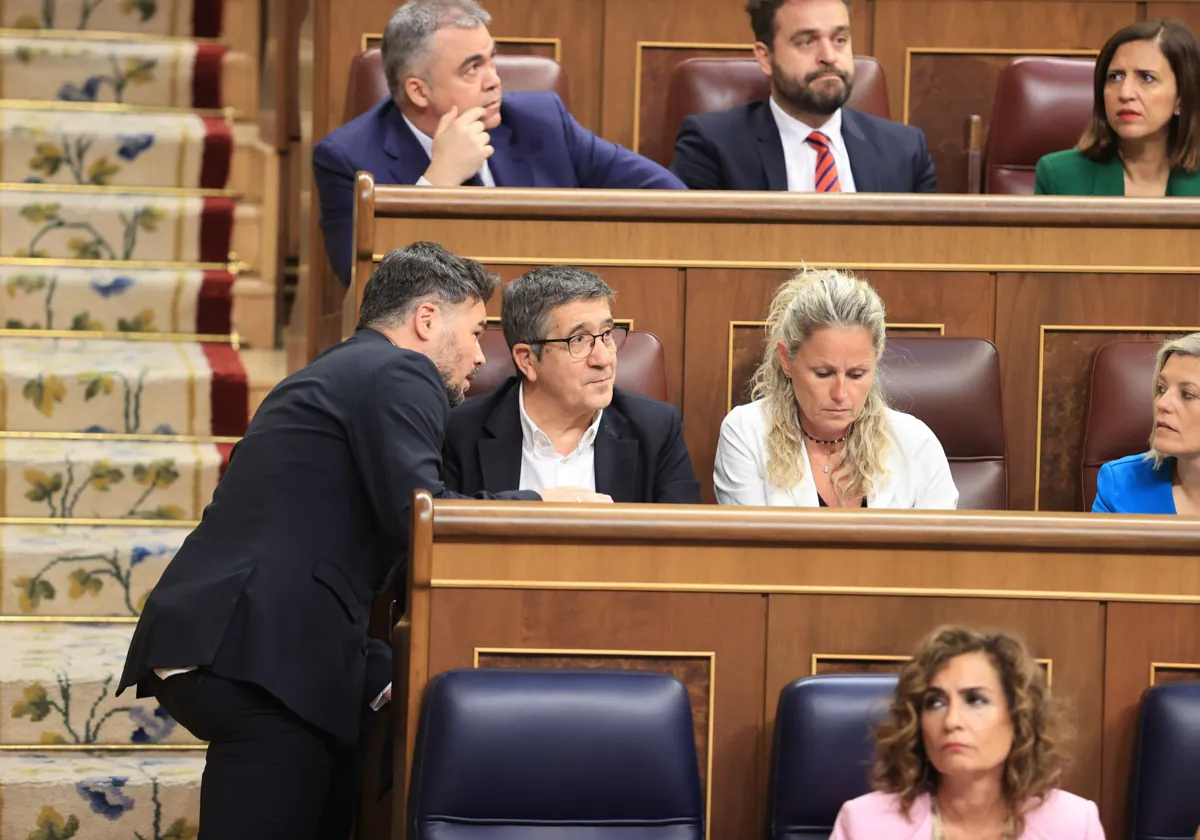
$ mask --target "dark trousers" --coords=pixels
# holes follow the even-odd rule
[[[346,840],[350,836],[360,795],[364,746],[345,747],[286,708],[268,692],[252,684],[229,680],[200,669],[161,680],[153,677],[155,695],[167,712],[195,736],[210,743],[202,783],[199,840]]]

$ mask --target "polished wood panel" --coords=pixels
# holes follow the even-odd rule
[[[1107,664],[1104,674],[1104,717],[1103,782],[1101,810],[1108,837],[1128,836],[1127,805],[1130,774],[1132,767],[1138,705],[1142,692],[1151,686],[1152,663],[1177,663],[1191,668],[1193,673],[1200,670],[1200,605],[1109,604],[1106,634]]]
[[[1080,503],[1077,455],[1081,441],[1090,350],[1100,342],[1069,338],[1066,334],[1088,326],[1095,333],[1108,333],[1111,339],[1163,334],[1153,328],[1192,327],[1200,316],[1200,286],[1195,275],[1055,274],[1000,274],[997,289],[995,341],[1001,355],[1006,431],[1008,440],[1010,497],[1014,507],[1031,508],[1038,504],[1038,459],[1041,452],[1041,476],[1048,479],[1047,505],[1073,510]],[[1043,328],[1050,337],[1044,353],[1042,342]],[[1043,409],[1039,440],[1038,409]]]
[[[990,123],[996,84],[1001,71],[1015,56],[1013,51],[992,52],[958,48],[928,49],[913,48],[908,51],[909,66],[906,122],[924,130],[937,175],[938,191],[944,193],[967,193],[967,162],[966,127],[968,118],[974,114],[980,117],[984,138]],[[1021,50],[1018,54],[1051,54],[1044,51]],[[1052,53],[1078,55],[1078,51]]]
[[[1021,601],[998,598],[974,599],[891,597],[771,595],[769,606],[765,720],[768,732],[774,728],[775,707],[772,701],[789,681],[810,674],[815,655],[908,655],[918,641],[936,626],[950,623],[1017,630],[1026,640],[1036,657],[1048,660],[1052,670],[1054,695],[1067,701],[1079,736],[1074,748],[1075,766],[1064,787],[1095,801],[1101,794],[1102,699],[1093,680],[1104,670],[1104,605],[1100,603],[1068,603],[1052,601]],[[853,661],[838,663],[838,672],[882,672],[896,669],[899,664],[868,660],[860,670]]]
[[[631,665],[644,650],[644,667],[654,667],[658,659],[678,660],[687,654],[715,653],[707,709],[713,711],[712,758],[706,758],[703,774],[712,773],[711,838],[729,840],[758,835],[765,781],[758,776],[763,759],[757,735],[763,702],[763,658],[743,654],[766,647],[766,603],[757,595],[491,591],[466,589],[434,591],[429,673],[473,666],[477,648],[588,651],[597,657],[613,651]],[[575,667],[572,663],[559,659],[554,666]],[[661,667],[670,673],[675,666]]]
[[[750,509],[655,505],[554,505],[518,502],[437,501],[419,493],[413,543],[415,608],[397,628],[397,643],[411,635],[411,663],[397,675],[414,675],[409,693],[398,695],[397,721],[411,722],[427,679],[445,669],[497,663],[495,656],[534,657],[541,664],[616,663],[679,670],[681,659],[698,661],[712,651],[712,837],[737,840],[759,834],[775,702],[783,684],[813,671],[892,670],[919,637],[945,621],[1001,627],[1023,635],[1051,674],[1054,693],[1067,702],[1077,726],[1076,764],[1065,786],[1099,801],[1109,836],[1121,836],[1137,699],[1149,682],[1200,673],[1200,527],[1189,518],[1072,514]],[[683,673],[701,701],[704,669],[693,666]],[[596,551],[598,539],[620,551]]]
[[[650,8],[644,0],[603,0],[603,84],[601,122],[605,138],[630,148],[634,145],[636,104],[640,81],[637,77],[638,41],[675,42],[681,44],[735,44],[751,42],[752,35],[742,3],[711,2],[698,3],[694,0],[656,0]]]
[[[666,166],[670,164],[674,154],[675,127],[667,127],[668,97],[673,69],[685,60],[704,57],[733,58],[753,57],[751,44],[732,44],[711,48],[689,43],[678,44],[654,42],[639,42],[636,66],[636,122],[633,134],[634,150]]]
[[[1136,19],[1138,4],[1132,0],[1117,2],[1110,0],[1075,0],[1071,2],[1031,2],[1020,0],[875,0],[873,55],[882,63],[890,78],[899,76],[905,67],[907,50],[930,47],[1027,50],[1098,49],[1113,32]],[[906,84],[890,85],[892,113],[904,114],[904,100],[910,85]]]

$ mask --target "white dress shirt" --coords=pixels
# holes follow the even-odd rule
[[[558,454],[550,438],[531,420],[525,409],[523,383],[519,389],[519,411],[522,434],[522,451],[519,489],[536,491],[561,486],[580,487],[595,491],[595,473],[594,464],[595,442],[603,411],[599,411],[573,451],[565,455]]]
[[[433,151],[433,139],[424,133],[402,113],[406,125],[416,138],[427,155],[432,161]],[[486,159],[478,173],[485,187],[494,187],[495,183]],[[430,182],[423,176],[417,180],[417,185],[430,186]]]
[[[714,466],[715,493],[718,503],[736,505],[818,507],[819,502],[806,447],[802,453],[805,468],[799,483],[785,490],[771,485],[767,473],[767,425],[769,421],[764,399],[736,407],[723,421]],[[867,499],[867,508],[956,509],[959,497],[942,445],[928,426],[912,415],[887,409],[887,429],[892,445],[885,462],[887,476],[876,483],[875,491]]]
[[[768,102],[780,135],[784,154],[789,192],[815,192],[815,170],[818,151],[805,141],[813,131],[819,131],[828,136],[842,193],[856,192],[848,154],[842,134],[842,113],[839,108],[821,128],[813,128],[786,113],[772,97]]]

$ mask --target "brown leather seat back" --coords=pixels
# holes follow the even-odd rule
[[[618,354],[616,386],[662,401],[668,400],[664,350],[657,336],[647,331],[631,331]],[[477,373],[467,394],[472,397],[488,393],[517,372],[501,328],[497,326],[489,326],[480,338],[480,344],[486,359],[485,364]]]
[[[641,153],[667,166],[673,157],[675,139],[685,116],[733,109],[754,101],[767,99],[770,91],[769,81],[763,74],[756,60],[749,58],[693,58],[681,62],[672,72],[661,137],[647,137]],[[846,107],[885,118],[889,118],[889,109],[886,79],[882,66],[871,56],[855,56],[855,85]]]
[[[538,91],[556,91],[568,110],[570,109],[568,80],[560,65],[550,58],[526,55],[496,55],[496,67],[505,92]],[[369,110],[390,94],[383,68],[380,48],[373,47],[352,58],[344,120],[348,122]]]
[[[1043,155],[1075,147],[1092,115],[1094,59],[1038,56],[1022,56],[1013,59],[1001,72],[997,84],[984,153],[984,193],[1033,195],[1036,163]]]
[[[1153,426],[1153,377],[1157,353],[1162,343],[1157,341],[1114,341],[1102,345],[1094,354],[1088,401],[1084,422],[1084,435],[1081,453],[1081,510],[1090,511],[1095,496],[1098,472],[1104,463],[1127,456],[1147,451]]]
[[[881,383],[890,407],[917,417],[930,427],[945,451],[960,496],[959,509],[1001,510],[1008,509],[1007,464],[1001,393],[999,357],[994,344],[982,339],[930,337],[889,338],[880,367]]]

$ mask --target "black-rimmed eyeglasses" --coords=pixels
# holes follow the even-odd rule
[[[565,344],[571,356],[578,359],[586,358],[594,351],[597,340],[602,340],[607,348],[614,352],[619,351],[624,344],[628,334],[628,328],[621,326],[615,326],[598,334],[581,334],[563,338],[533,340],[526,343],[533,345],[542,345],[558,343]]]

